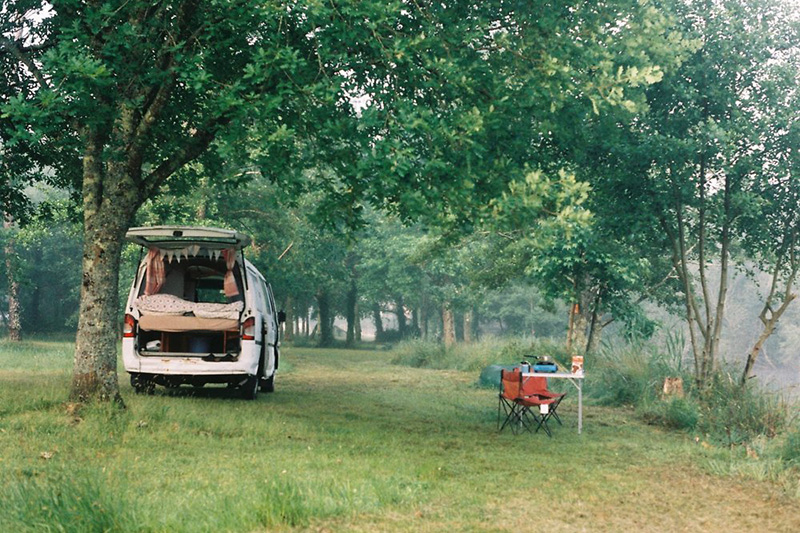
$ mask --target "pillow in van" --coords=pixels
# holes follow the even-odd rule
[[[203,318],[216,318],[239,319],[239,316],[244,307],[244,303],[241,301],[230,303],[229,304],[211,303],[194,303],[193,311],[195,316]]]

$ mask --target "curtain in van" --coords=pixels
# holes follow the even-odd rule
[[[146,268],[146,281],[144,295],[150,295],[157,294],[160,289],[164,284],[166,278],[164,262],[158,249],[152,247],[148,253],[145,260]]]
[[[224,277],[224,292],[227,298],[231,298],[240,294],[235,279],[233,268],[236,257],[236,250],[231,248],[232,249],[226,249],[222,251],[223,258],[225,259],[227,270]]]

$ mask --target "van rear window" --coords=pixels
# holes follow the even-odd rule
[[[223,277],[217,278],[205,278],[197,281],[196,294],[197,302],[206,303],[228,303],[224,290]]]

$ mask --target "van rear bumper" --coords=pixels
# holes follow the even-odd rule
[[[180,354],[168,355],[159,355],[152,353],[145,355],[140,355],[135,351],[133,342],[127,343],[130,339],[123,339],[123,363],[126,371],[132,373],[179,376],[246,375],[254,375],[258,372],[260,346],[251,343],[243,349],[236,360],[206,360],[201,356],[194,354],[185,357]],[[216,354],[222,357],[226,354]]]
[[[235,362],[219,361],[207,361],[194,357],[140,357],[137,372],[147,374],[176,375],[190,376],[195,375],[256,375],[258,367],[257,359],[251,363],[246,363],[240,360]]]

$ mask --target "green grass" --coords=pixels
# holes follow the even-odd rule
[[[97,405],[77,411],[66,402],[73,353],[70,344],[25,342],[19,347],[0,342],[0,531],[132,531],[157,532],[254,531],[511,531],[539,530],[554,531],[618,531],[630,528],[663,531],[798,530],[800,502],[786,494],[785,480],[744,478],[729,469],[731,451],[695,442],[689,435],[655,428],[638,421],[632,410],[596,405],[585,406],[584,434],[576,435],[576,397],[572,392],[560,407],[565,426],[554,425],[554,436],[496,433],[496,392],[475,386],[477,372],[423,369],[392,364],[393,352],[288,348],[283,356],[289,364],[276,380],[277,392],[247,403],[219,388],[171,393],[159,388],[155,396],[134,395],[124,373],[120,374],[127,410]]]

